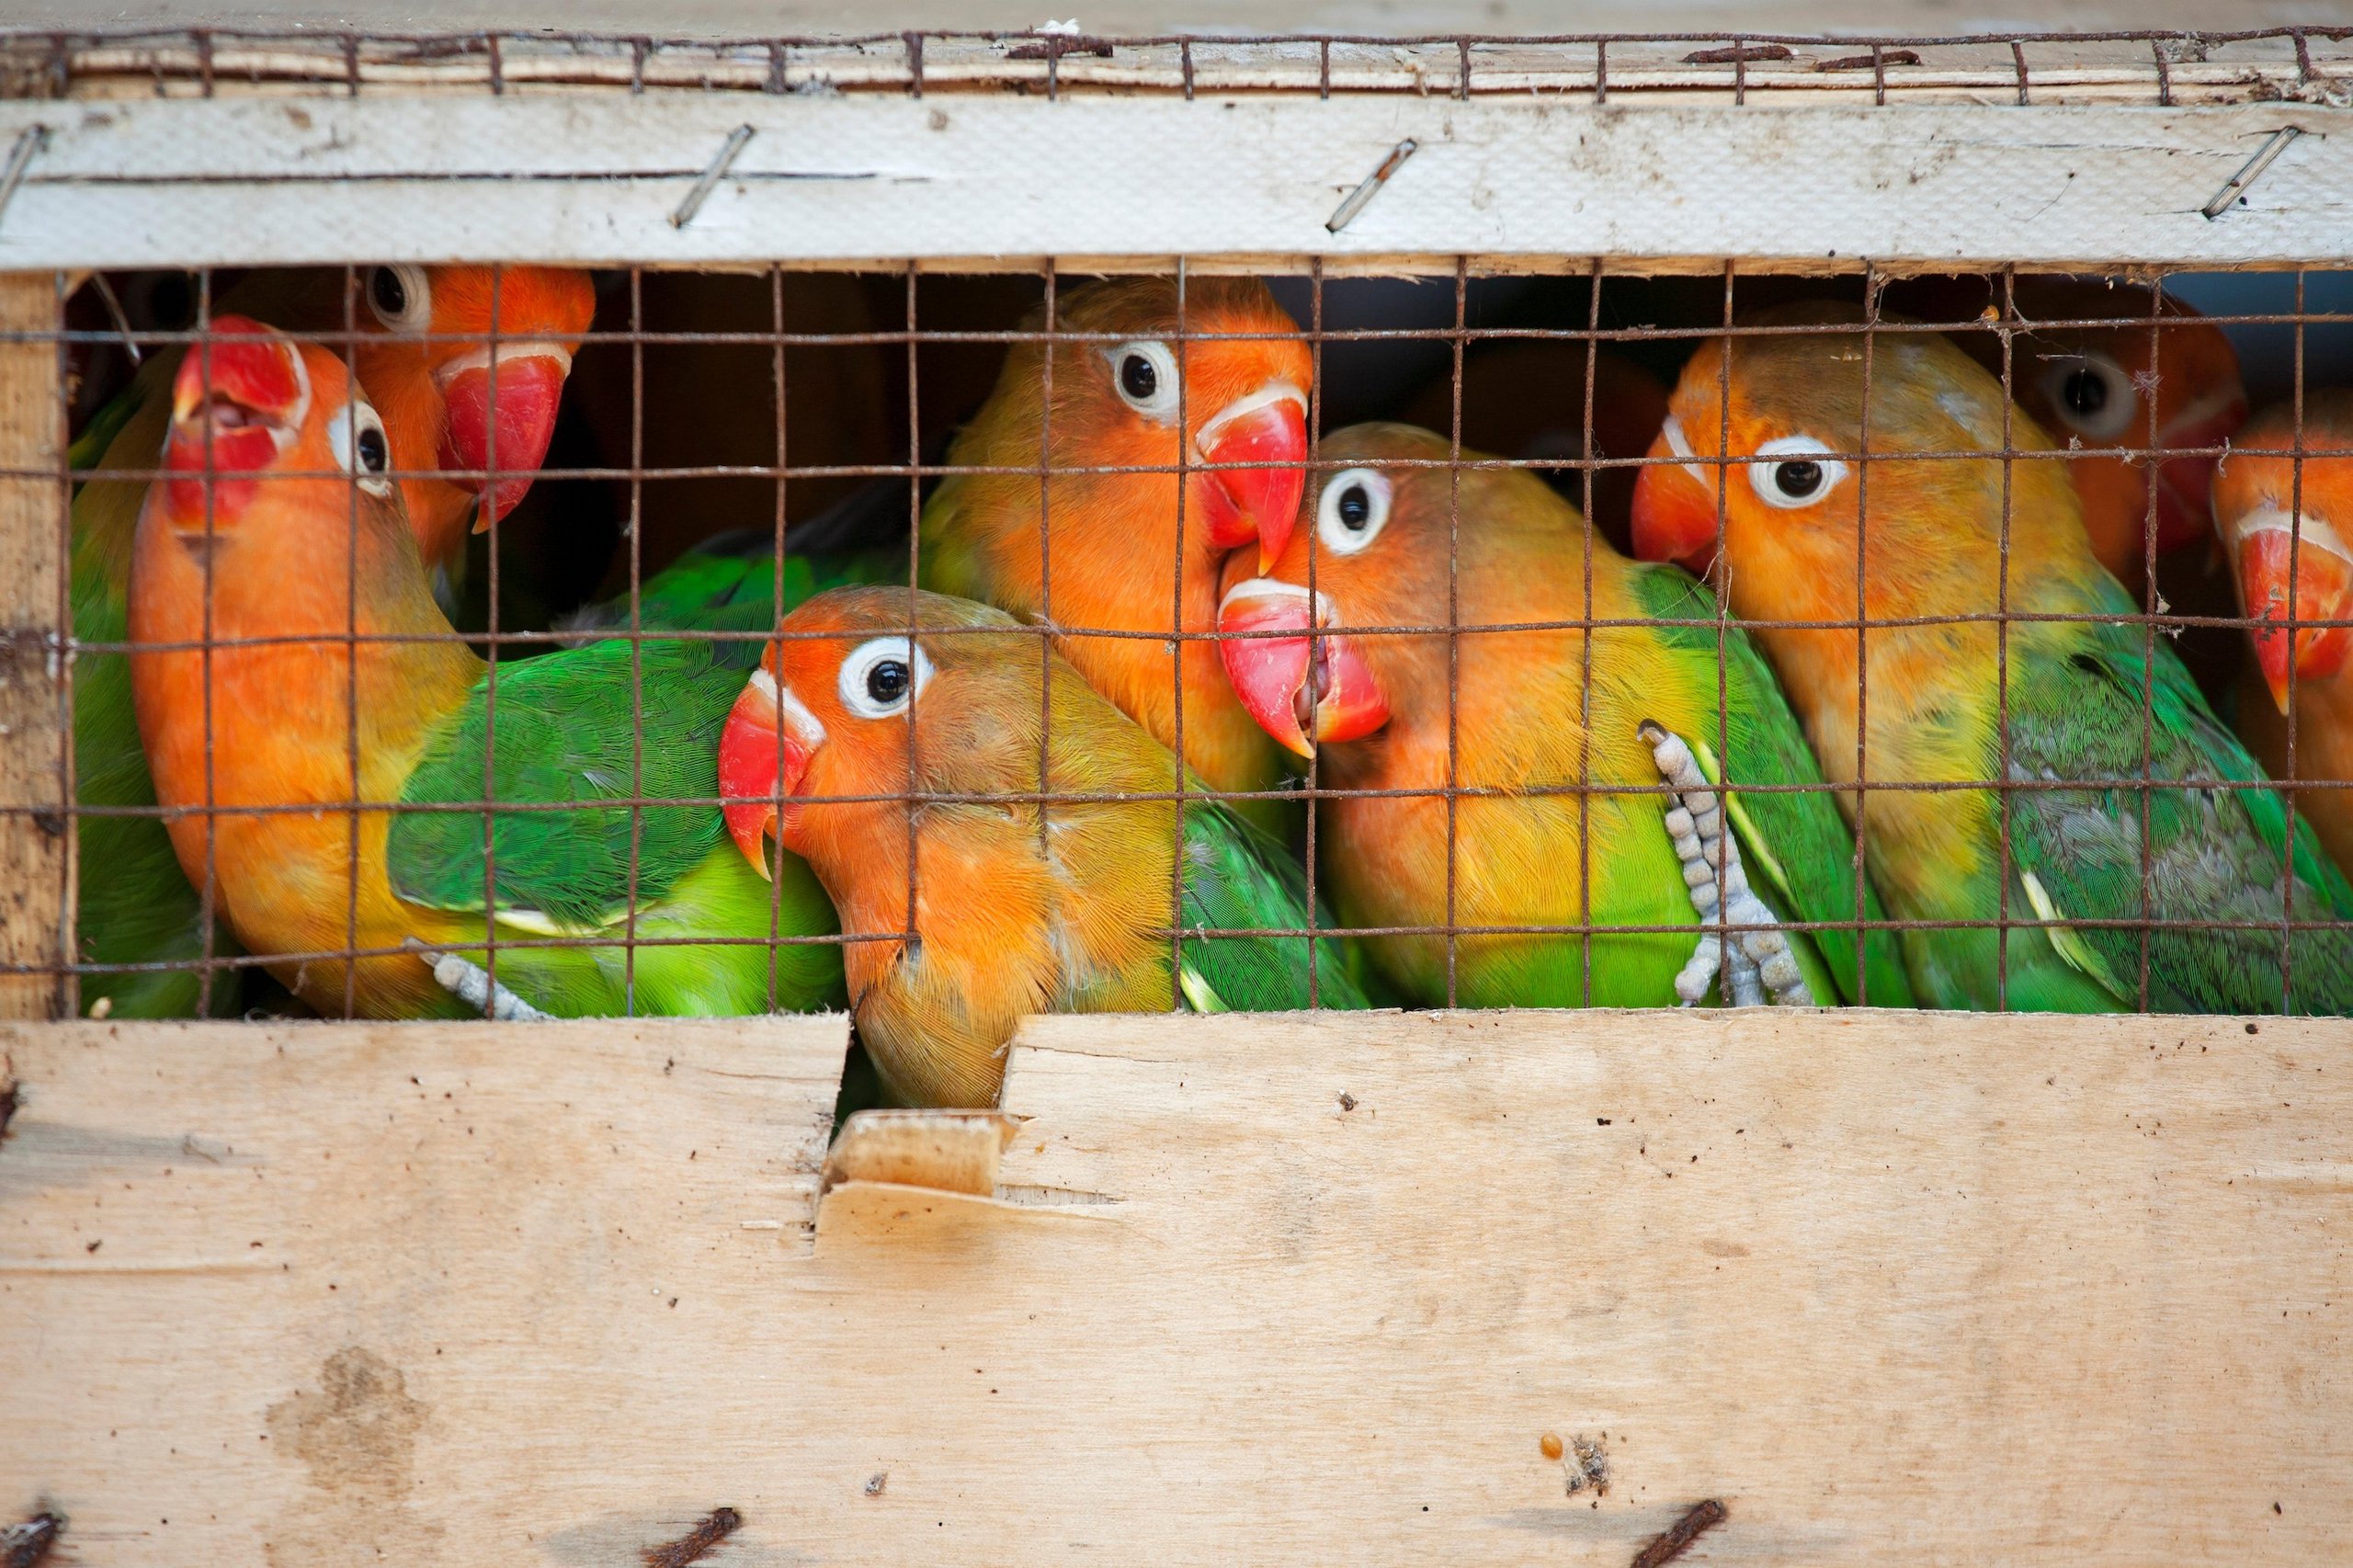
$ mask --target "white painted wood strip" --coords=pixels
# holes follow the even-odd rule
[[[1622,1563],[1695,1501],[1729,1509],[1692,1562],[2305,1564],[2353,1554],[2353,1240],[2346,1222],[2353,1034],[2344,1023],[1852,1014],[1594,1014],[1039,1019],[1013,1050],[1005,1107],[1017,1120],[995,1199],[851,1178],[827,1194],[808,1251],[814,1144],[841,1023],[220,1028],[0,1026],[24,1099],[0,1165],[0,1509],[58,1506],[82,1561],[110,1564],[625,1564],[721,1506],[744,1520],[718,1562]],[[1607,1492],[1569,1483],[1579,1439],[1606,1457]]]
[[[0,140],[36,120],[52,126],[51,141],[0,220],[0,268],[399,259],[699,263],[1201,256],[1367,258],[1470,252],[1578,266],[1585,257],[1870,258],[1891,265],[2141,261],[2223,265],[2336,261],[2353,229],[2353,111],[2275,104],[2235,108],[1596,107],[1587,102],[1347,97],[1332,99],[899,98],[581,93],[502,98],[437,96],[0,104]],[[2247,205],[2210,222],[2198,210],[2283,124],[2307,131],[2253,189]],[[737,124],[756,133],[693,223],[668,223],[678,199]],[[1421,148],[1358,218],[1336,236],[1323,227],[1342,198],[1406,137]]]

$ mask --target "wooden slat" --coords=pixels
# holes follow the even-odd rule
[[[59,347],[53,338],[0,342],[0,470],[20,471],[17,478],[0,472],[0,807],[19,808],[0,812],[0,966],[48,966],[51,972],[0,972],[0,1017],[45,1018],[72,1012],[69,984],[57,970],[70,926],[65,744],[70,718],[63,704],[64,561],[60,447],[63,409],[58,389]],[[46,273],[0,274],[0,333],[54,334],[59,317],[56,279]]]
[[[1625,1562],[1700,1500],[1728,1510],[1688,1561],[1824,1562],[2325,1562],[2353,1553],[2349,1030],[2340,1022],[1653,1014],[1040,1019],[1013,1051],[1005,1108],[1018,1120],[995,1198],[847,1178],[832,1187],[805,1242],[840,1024],[0,1028],[25,1097],[0,1167],[0,1509],[54,1505],[93,1563],[625,1563],[722,1506],[743,1521],[716,1562]]]
[[[395,259],[693,263],[957,258],[1246,256],[1444,267],[1463,251],[1556,267],[1597,256],[1663,262],[1693,257],[1874,260],[1895,267],[2131,261],[2279,265],[2336,255],[2353,196],[2353,110],[2274,103],[2227,108],[1664,106],[1552,99],[1381,97],[938,98],[612,93],[503,97],[426,96],[0,105],[0,140],[39,121],[53,133],[0,223],[0,266],[112,267]],[[2265,141],[2288,123],[2305,129],[2237,207],[2213,222],[2199,210]],[[669,222],[680,199],[739,124],[756,128],[728,177],[684,229]],[[1407,137],[1420,149],[1340,234],[1324,227],[1341,199]]]

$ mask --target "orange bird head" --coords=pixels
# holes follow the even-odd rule
[[[2275,406],[2257,416],[2241,434],[2232,455],[2219,467],[2212,487],[2213,517],[2235,570],[2243,612],[2252,619],[2295,623],[2253,632],[2256,656],[2265,680],[2283,713],[2288,708],[2290,667],[2298,680],[2324,679],[2340,674],[2353,652],[2353,630],[2344,626],[2305,628],[2301,622],[2353,619],[2353,392],[2335,389],[2307,394],[2303,412],[2303,449],[2340,454],[2294,459],[2295,416],[2292,406]]]
[[[250,318],[227,314],[213,320],[210,338],[189,350],[177,371],[164,461],[166,478],[155,505],[163,520],[194,549],[204,549],[210,539],[232,535],[259,507],[290,504],[339,523],[347,518],[355,487],[361,506],[401,506],[390,477],[390,445],[384,423],[363,396],[355,397],[342,359],[332,348],[296,342]]]
[[[1427,717],[1431,700],[1445,701],[1449,536],[1461,579],[1491,580],[1497,571],[1540,573],[1547,558],[1575,551],[1574,514],[1539,478],[1523,470],[1448,470],[1449,439],[1415,426],[1375,422],[1332,433],[1317,448],[1318,465],[1331,465],[1302,508],[1302,526],[1276,563],[1254,575],[1241,556],[1226,562],[1218,631],[1228,679],[1244,707],[1270,735],[1299,756],[1313,756],[1318,744],[1370,737],[1397,717]],[[1350,633],[1348,627],[1402,629],[1376,633]]]
[[[463,523],[471,511],[477,532],[512,509],[526,495],[549,447],[572,357],[590,324],[596,301],[588,274],[576,269],[538,267],[420,266],[374,266],[361,274],[357,323],[362,333],[353,355],[362,382],[384,416],[404,470],[487,471],[493,477],[452,479],[419,474],[401,481],[427,563],[440,563],[462,549]]]
[[[1255,542],[1265,562],[1280,555],[1292,528],[1304,482],[1307,402],[1313,363],[1296,326],[1261,281],[1250,278],[1188,279],[1181,304],[1174,279],[1140,277],[1089,285],[1058,301],[1056,332],[1088,335],[1090,340],[1054,346],[1050,434],[1056,466],[1174,468],[1181,460],[1194,466],[1186,495],[1185,523],[1221,552]]]
[[[1024,736],[1022,719],[1034,722],[1038,637],[1000,610],[935,594],[899,587],[859,586],[814,595],[786,615],[722,727],[718,772],[725,826],[740,849],[763,876],[770,874],[762,840],[769,834],[824,869],[857,854],[863,834],[894,824],[904,833],[912,756],[915,790],[939,789],[991,777],[1008,789],[1036,788],[1036,736]],[[992,711],[1000,695],[986,671],[1015,660],[1033,682],[1021,712]],[[969,634],[908,637],[911,612],[922,631],[947,630]],[[874,801],[832,800],[858,796],[885,797]]]
[[[2006,494],[2012,517],[2012,568],[2097,574],[2061,459],[2002,461],[2005,439],[2020,453],[2053,450],[2039,425],[2005,401],[1998,382],[1941,335],[1888,316],[1876,340],[1867,340],[1854,306],[1818,303],[1780,306],[1745,320],[1743,325],[1803,329],[1705,342],[1687,366],[1671,400],[1672,412],[1635,487],[1632,531],[1636,555],[1711,571],[1735,613],[1759,620],[1854,615],[1861,587],[1871,616],[1927,613],[1931,605],[1995,604]],[[1864,437],[1873,451],[1918,455],[1871,457],[1863,473]]]
[[[2012,336],[2011,378],[2015,399],[2062,448],[2205,449],[2156,461],[2154,469],[2155,549],[2162,554],[2211,538],[2208,495],[2220,449],[2245,421],[2249,410],[2234,351],[2225,333],[2168,296],[2152,324],[2152,293],[2140,286],[2111,288],[2092,279],[2043,278],[2017,281],[2016,308],[2028,320],[2090,322],[2095,324],[2039,328]],[[2099,456],[2070,460],[2069,470],[2096,551],[2109,570],[2129,585],[2136,584],[2148,530],[2153,472],[2148,458]],[[1961,346],[1997,375],[2000,371],[2000,339],[1992,333],[1956,334]]]

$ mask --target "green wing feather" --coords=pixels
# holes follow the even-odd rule
[[[1721,765],[1733,781],[1734,831],[1739,835],[1753,889],[1782,915],[1819,923],[1883,920],[1877,893],[1865,884],[1858,905],[1854,839],[1830,790],[1739,791],[1740,784],[1824,784],[1819,766],[1779,684],[1745,631],[1727,625],[1722,637],[1725,732],[1683,737]],[[1718,607],[1702,585],[1676,566],[1637,566],[1632,576],[1635,598],[1645,615],[1665,619],[1713,619]],[[1802,968],[1826,970],[1833,987],[1817,991],[1817,1000],[1858,1001],[1857,943],[1849,932],[1789,933]],[[1866,999],[1874,1006],[1910,1006],[1914,997],[1898,947],[1890,931],[1866,931],[1861,945]],[[1713,626],[1661,626],[1650,629],[1668,648],[1714,667],[1719,636]]]
[[[1188,927],[1227,930],[1305,930],[1309,904],[1304,869],[1275,839],[1218,802],[1201,802],[1187,807],[1183,908]],[[1308,939],[1303,937],[1188,937],[1182,947],[1187,994],[1201,984],[1228,1010],[1254,1011],[1302,1009],[1309,1006]],[[1319,937],[1314,941],[1315,1006],[1324,1008],[1362,1008],[1370,1006],[1361,980],[1363,960],[1355,943],[1341,937]],[[1328,912],[1318,907],[1317,927],[1336,925]]]
[[[497,812],[491,837],[501,912],[536,913],[565,929],[599,929],[619,917],[629,903],[632,860],[639,901],[656,901],[721,841],[724,827],[715,806],[647,806],[639,811],[602,802],[632,798],[712,800],[717,794],[716,756],[726,716],[758,655],[759,642],[648,639],[639,643],[641,698],[631,710],[631,642],[611,639],[499,667],[494,690],[485,679],[429,744],[403,790],[405,806],[483,801],[485,744],[495,719],[489,800],[531,805],[574,804],[577,810]],[[393,816],[388,852],[395,892],[411,902],[446,910],[478,911],[484,907],[483,815],[472,811],[411,811]],[[738,618],[755,633],[767,630],[763,611]],[[631,721],[642,722],[642,745]]]
[[[499,978],[534,1004],[557,1014],[735,1014],[840,1005],[843,995],[839,948],[826,943],[768,943],[771,937],[823,937],[837,929],[833,908],[803,863],[783,856],[773,885],[760,880],[726,839],[716,805],[614,805],[626,799],[715,801],[720,733],[773,619],[764,604],[704,617],[704,630],[746,631],[744,641],[647,639],[639,644],[641,746],[632,722],[631,642],[608,640],[501,667],[493,702],[486,681],[437,734],[403,789],[404,806],[458,805],[483,800],[483,743],[496,713],[491,801],[571,808],[493,813],[498,923],[528,932],[621,934],[629,916],[634,852],[635,939],[650,945],[500,949]],[[484,907],[483,815],[480,811],[410,810],[393,815],[387,847],[389,876],[399,896],[431,909],[473,913]]]
[[[2035,876],[2057,918],[2131,920],[2143,917],[2143,796],[2146,795],[2149,915],[2159,922],[2264,922],[2272,929],[2187,929],[2170,924],[2149,933],[2150,1004],[2160,1010],[2242,1012],[2353,1010],[2353,930],[2298,930],[2290,940],[2293,994],[2283,996],[2279,976],[2281,892],[2290,816],[2279,791],[2221,787],[2264,779],[2260,767],[2215,716],[2170,645],[2160,640],[2150,660],[2139,629],[2117,623],[2034,623],[2013,631],[2010,695],[2012,778],[2024,781],[2097,780],[2083,790],[2022,790],[2009,794],[2012,850],[2018,872]],[[2143,948],[2137,930],[2078,925],[2050,942],[2015,931],[2009,940],[2012,1005],[2089,1010],[2136,1004]],[[2300,818],[2293,858],[2294,918],[2323,921],[2353,915],[2353,887]],[[2124,592],[2103,576],[2097,610],[2132,614]],[[2139,790],[2142,778],[2189,780],[2188,788]],[[2149,687],[2144,770],[2143,687]],[[2013,904],[2036,901],[2014,887]]]

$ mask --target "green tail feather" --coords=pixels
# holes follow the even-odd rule
[[[1308,899],[1304,869],[1274,838],[1219,803],[1205,802],[1187,807],[1183,906],[1188,928],[1226,930],[1307,930]],[[1186,937],[1182,942],[1183,967],[1227,1009],[1242,1011],[1302,1010],[1309,1006],[1309,939],[1304,937]],[[1361,982],[1367,961],[1358,943],[1341,937],[1314,938],[1314,1003],[1321,1008],[1357,1009],[1371,1006]],[[1322,928],[1337,925],[1319,901],[1314,926]]]

